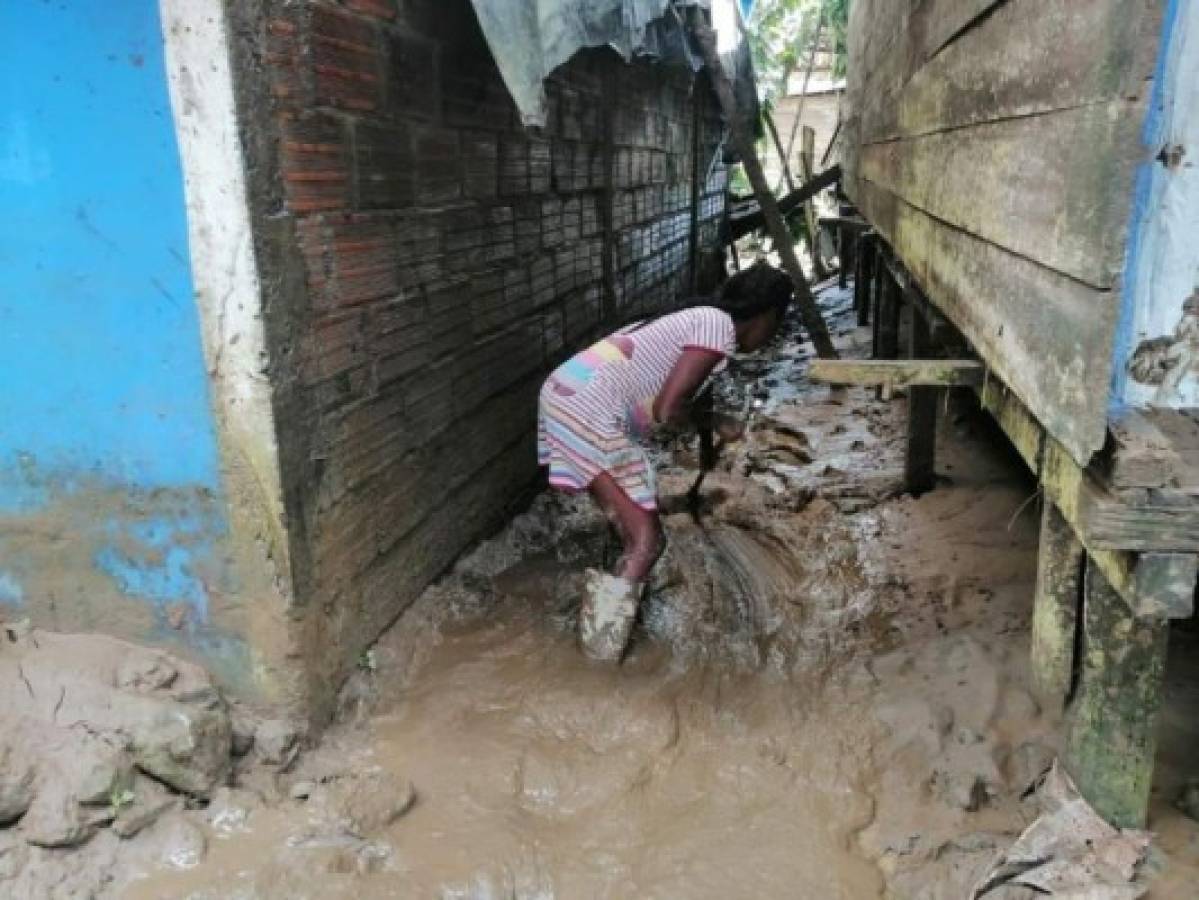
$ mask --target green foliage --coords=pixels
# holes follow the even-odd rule
[[[849,0],[758,0],[747,26],[761,101],[768,104],[784,95],[790,75],[805,66],[820,19],[824,17],[824,34],[821,43],[831,43],[834,55],[834,75],[844,76],[846,67]]]
[[[826,26],[831,30],[834,59],[834,76],[839,77],[844,77],[847,69],[848,53],[847,41],[848,37],[848,21],[850,0],[825,0],[825,6],[827,18]]]

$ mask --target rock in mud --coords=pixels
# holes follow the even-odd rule
[[[121,663],[117,672],[116,683],[119,688],[139,693],[146,693],[170,687],[178,677],[178,669],[163,655],[148,651],[130,653]]]
[[[230,769],[231,733],[229,720],[222,703],[205,701],[185,703],[168,701],[134,721],[129,732],[131,748],[138,768],[183,792],[207,798],[226,778]]]
[[[407,812],[415,801],[415,789],[410,780],[381,769],[374,770],[338,778],[326,785],[314,797],[319,803],[324,824],[333,830],[359,838],[366,838],[380,832]]]
[[[70,635],[36,632],[34,637],[10,646],[0,659],[0,730],[17,736],[31,756],[39,756],[47,748],[78,746],[79,735],[91,736],[128,753],[136,767],[183,792],[204,797],[225,780],[230,769],[231,726],[225,705],[204,669],[112,638],[95,635]]]
[[[112,819],[108,810],[89,808],[82,806],[65,773],[56,771],[54,767],[49,767],[42,772],[35,799],[22,821],[22,830],[28,843],[45,848],[73,847],[83,843],[92,837],[101,825]]]
[[[207,850],[207,840],[202,830],[180,813],[176,813],[161,820],[154,828],[153,836],[157,843],[157,856],[162,863],[176,869],[192,869],[203,860]]]
[[[102,742],[91,740],[71,748],[72,760],[72,773],[77,781],[76,794],[79,804],[110,806],[133,787],[133,764],[127,753]]]
[[[285,769],[293,763],[299,752],[299,729],[293,724],[285,720],[265,720],[258,724],[254,734],[254,746],[258,757],[263,763]]]
[[[166,813],[178,806],[178,800],[170,797],[157,797],[144,800],[139,798],[134,804],[121,810],[117,815],[111,826],[113,832],[123,839],[130,839],[152,825]]]
[[[8,742],[0,744],[0,826],[8,825],[19,819],[26,813],[34,798],[35,772],[33,766]]]

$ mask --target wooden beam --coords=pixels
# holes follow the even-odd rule
[[[778,200],[778,208],[784,217],[789,217],[798,210],[802,211],[803,204],[822,191],[837,183],[841,177],[841,166],[835,165],[815,176],[795,191]],[[766,221],[758,204],[741,203],[738,213],[730,214],[729,226],[732,239],[736,240],[756,230],[766,227]]]
[[[1043,707],[1056,713],[1062,712],[1072,686],[1077,623],[1081,605],[1085,550],[1069,523],[1053,503],[1046,500],[1043,504],[1039,541],[1037,578],[1032,627],[1031,648],[1032,679],[1034,690]]]
[[[1115,492],[1109,490],[1089,473],[1080,485],[1079,514],[1081,528],[1091,545],[1103,549],[1121,549],[1154,552],[1199,552],[1199,497],[1183,495],[1169,498],[1154,490]]]
[[[818,225],[859,233],[864,233],[872,229],[872,225],[864,219],[851,217],[839,216],[825,216],[818,218]]]
[[[1199,555],[1181,553],[1136,553],[1123,549],[1107,549],[1091,544],[1080,515],[1080,498],[1086,475],[1063,446],[1049,435],[1014,394],[995,381],[989,381],[979,392],[981,405],[992,413],[1030,469],[1038,475],[1046,498],[1056,504],[1079,538],[1096,567],[1136,616],[1184,618],[1193,614],[1195,584],[1199,571]]]
[[[1078,689],[1070,704],[1064,761],[1080,792],[1103,817],[1116,826],[1142,828],[1146,823],[1156,747],[1156,727],[1160,706],[1167,648],[1168,624],[1163,619],[1135,617],[1098,568],[1088,564],[1086,571]]]
[[[905,359],[901,360],[813,360],[809,373],[811,380],[823,383],[842,385],[888,385],[892,387],[923,386],[937,387],[981,385],[984,377],[983,365],[975,360]]]

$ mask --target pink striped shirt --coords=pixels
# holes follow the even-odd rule
[[[683,352],[688,349],[708,350],[726,357],[735,351],[735,332],[731,316],[715,307],[694,307],[661,317],[647,324],[629,326],[581,352],[556,370],[550,380],[556,399],[581,417],[599,426],[619,423],[626,431],[640,436],[646,434],[652,425],[652,405]],[[714,371],[719,371],[728,363],[723,359]]]

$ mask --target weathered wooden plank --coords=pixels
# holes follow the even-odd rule
[[[1031,663],[1033,687],[1044,708],[1061,712],[1072,686],[1077,623],[1082,599],[1082,586],[1085,551],[1069,523],[1053,503],[1046,500],[1043,504],[1039,541],[1037,578],[1031,637]]]
[[[1101,290],[1111,289],[1117,282],[1123,267],[1124,245],[1135,166],[1143,152],[1138,139],[1142,119],[1123,100],[1107,103],[861,147],[859,176],[940,220]]]
[[[935,469],[937,414],[937,403],[940,392],[939,386],[924,386],[914,381],[908,395],[907,440],[905,454],[905,489],[912,494],[918,496],[933,489],[936,482]],[[908,340],[908,363],[922,361],[932,350],[929,324],[919,310],[909,305],[911,319]],[[964,370],[958,369],[951,374],[955,383],[959,383]],[[982,372],[980,367],[971,375],[981,382]],[[938,378],[938,385],[944,383]],[[951,373],[943,372],[942,377]]]
[[[1127,409],[1109,422],[1109,439],[1100,462],[1106,482],[1115,490],[1134,488],[1163,488],[1171,485],[1184,464],[1170,437],[1161,431],[1147,410]],[[1199,457],[1199,445],[1189,449]]]
[[[1192,614],[1196,574],[1199,570],[1199,558],[1192,554],[1151,553],[1139,554],[1127,552],[1127,548],[1108,550],[1092,545],[1082,514],[1082,498],[1087,475],[1058,442],[1047,438],[1043,448],[1040,480],[1046,495],[1059,507],[1078,535],[1096,566],[1115,590],[1122,596],[1136,615],[1182,618]]]
[[[1008,0],[976,27],[967,31],[908,78],[878,77],[861,99],[862,141],[873,142],[1111,101],[1115,99],[1143,96],[1154,69],[1165,0]],[[893,14],[878,11],[897,27],[910,29]],[[910,66],[906,58],[890,65]],[[875,60],[880,71],[889,61]]]
[[[1136,619],[1096,568],[1088,565],[1085,578],[1085,594],[1078,688],[1070,706],[1064,762],[1082,794],[1105,819],[1120,827],[1143,827],[1146,822],[1156,746],[1157,719],[1160,708],[1167,648],[1168,624],[1160,619]]]
[[[925,386],[937,387],[956,386],[977,386],[983,383],[985,370],[977,360],[903,359],[876,359],[872,360],[813,360],[808,374],[811,380],[822,383],[844,385],[888,385],[892,387]]]
[[[1161,503],[1155,490],[1117,495],[1106,489],[1091,475],[1080,484],[1079,515],[1081,527],[1090,545],[1098,548],[1148,551],[1199,552],[1199,497],[1183,497],[1179,503]]]
[[[1107,417],[1106,391],[1095,387],[1109,385],[1118,302],[1113,293],[1098,291],[944,223],[864,180],[859,185],[858,205],[909,268],[931,300],[969,340],[985,362],[1018,396],[1043,426],[1069,449],[1076,460],[1085,464],[1104,443]]]

